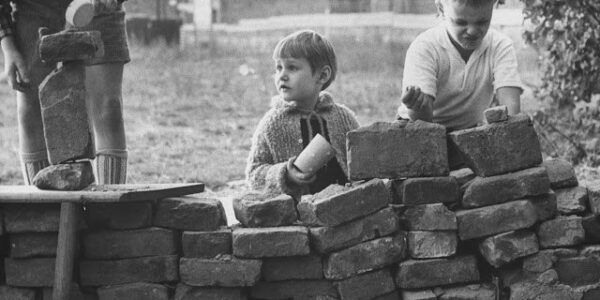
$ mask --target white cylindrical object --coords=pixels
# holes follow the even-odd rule
[[[321,135],[317,134],[306,147],[298,156],[294,162],[294,165],[302,172],[310,174],[314,174],[330,160],[335,156],[335,152],[333,148],[327,140]]]
[[[92,0],[73,0],[69,5],[66,10],[65,15],[66,21],[71,25],[77,27],[82,27],[90,23],[94,15],[94,6]]]

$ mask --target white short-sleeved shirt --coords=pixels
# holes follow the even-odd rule
[[[434,97],[433,108],[433,121],[452,129],[460,129],[472,127],[483,121],[483,111],[489,107],[492,101],[495,90],[501,87],[516,87],[521,88],[521,82],[517,67],[517,60],[511,39],[494,29],[489,29],[480,46],[471,55],[466,64],[452,43],[445,28],[441,25],[422,32],[411,44],[407,52],[403,77],[403,87],[412,86],[419,86],[424,93]],[[407,111],[405,107],[399,107],[399,114],[407,118]]]

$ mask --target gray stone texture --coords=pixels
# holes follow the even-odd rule
[[[507,106],[503,105],[499,106],[497,106],[489,108],[484,111],[484,116],[488,124],[503,122],[503,121],[507,121],[509,117],[508,115],[508,111]]]
[[[32,232],[30,233],[17,233],[9,235],[10,245],[10,257],[13,258],[47,257],[52,257],[56,255],[56,252],[58,240],[58,232]]]
[[[437,295],[433,293],[433,291],[428,289],[426,290],[420,290],[416,291],[406,290],[402,289],[402,298],[400,299],[407,300],[438,300]]]
[[[572,187],[576,187],[578,183],[573,166],[570,163],[563,159],[557,158],[554,158],[543,161],[542,166],[547,170],[550,181],[551,189],[558,189]]]
[[[88,289],[88,293],[84,293],[76,282],[72,282],[67,297],[68,300],[100,300],[115,299],[113,298],[98,298],[97,294],[94,290],[92,295]],[[41,292],[41,295],[37,294],[42,297],[37,300],[53,300],[53,288],[49,287],[45,287]]]
[[[184,257],[211,258],[223,254],[232,254],[232,230],[229,228],[223,227],[216,231],[184,231],[182,235],[182,251]]]
[[[600,283],[600,258],[591,256],[587,257],[575,257],[559,259],[555,266],[560,282],[572,286],[580,286],[596,284]]]
[[[600,242],[600,215],[587,215],[589,216],[584,216],[582,219],[582,225],[584,229],[586,241],[594,243],[596,243]]]
[[[407,233],[408,249],[409,256],[416,259],[439,258],[448,257],[453,255],[456,253],[458,244],[458,239],[456,231],[410,231]]]
[[[440,125],[421,121],[410,122],[401,121],[392,123],[380,122],[348,132],[347,137],[348,161],[349,177],[353,180],[376,178],[424,177],[435,176],[446,176],[449,171],[447,154],[446,131],[444,127]]]
[[[219,200],[201,195],[203,196],[191,196],[168,198],[160,200],[156,207],[156,212],[152,223],[156,226],[182,230],[195,231],[212,231],[216,230],[222,225],[227,224],[223,206]]]
[[[323,264],[320,256],[312,255],[308,256],[280,257],[263,259],[262,272],[262,278],[267,281],[299,280],[306,279],[323,279]]]
[[[393,292],[396,288],[395,282],[389,269],[383,269],[360,275],[336,282],[335,285],[341,298],[345,300],[353,300],[372,299],[378,296],[381,296]]]
[[[251,258],[278,257],[285,256],[299,256],[308,255],[310,251],[308,233],[308,228],[300,226],[288,226],[286,227],[258,228],[238,228],[234,229],[232,234],[233,246],[233,254],[238,257]]]
[[[246,227],[271,227],[292,225],[298,218],[295,206],[296,206],[295,200],[290,195],[276,195],[276,196],[255,192],[251,192],[233,199],[233,209],[237,220]]]
[[[115,229],[122,230],[143,228],[152,226],[153,207],[151,202],[132,202],[130,203],[90,203],[86,204],[85,219],[90,228]]]
[[[242,300],[247,300],[246,294],[242,288],[234,288],[212,287],[194,287],[183,284],[178,284],[176,288],[175,293],[173,300]]]
[[[582,223],[582,218],[578,216],[559,216],[558,218],[541,223],[537,232],[540,245],[541,248],[551,248],[573,246],[581,244],[584,240],[585,236],[585,232]]]
[[[467,168],[463,168],[456,170],[452,170],[449,175],[450,176],[456,178],[457,183],[460,187],[467,183],[476,177],[476,175],[471,169]]]
[[[300,217],[301,222],[304,224],[318,226],[335,226],[373,213],[387,206],[390,201],[390,193],[381,179],[374,179],[356,186],[348,187],[337,185],[331,185],[322,191],[316,194],[303,196],[297,207]]]
[[[410,178],[403,180],[393,180],[392,183],[393,203],[409,205],[419,205],[423,204],[456,202],[459,198],[459,187],[456,178],[448,176],[446,177]]]
[[[0,285],[0,299],[15,300],[36,300],[36,293],[35,289],[24,288],[12,287],[4,285]]]
[[[88,161],[84,162],[70,163],[52,165],[43,169],[34,176],[33,180],[33,184],[40,189],[49,190],[81,190],[94,182],[95,180],[91,165]]]
[[[567,285],[557,284],[549,285],[534,281],[523,281],[510,286],[510,300],[529,300],[531,299],[536,300],[538,299],[542,300],[581,300],[582,294],[581,292],[577,292]]]
[[[561,215],[565,215],[582,214],[587,210],[588,196],[588,191],[586,187],[576,187],[560,189],[555,190],[556,195],[557,199],[557,205],[558,211]]]
[[[280,281],[270,282],[260,281],[254,286],[250,288],[250,295],[252,299],[266,299],[270,300],[293,299],[315,299],[331,300],[338,299],[338,294],[336,289],[331,281],[323,280],[291,280],[287,281]]]
[[[400,261],[406,257],[406,237],[402,234],[392,237],[386,237],[362,243],[340,251],[332,253],[324,260],[324,274],[326,279],[343,279],[387,266]]]
[[[584,290],[583,293],[583,298],[580,300],[595,300],[600,299],[600,287],[592,287],[594,288]]]
[[[60,204],[38,204],[34,205],[30,204],[3,204],[4,222],[4,226],[7,233],[38,232],[58,232],[58,227],[60,216]]]
[[[551,269],[554,265],[559,259],[564,258],[574,257],[578,255],[577,250],[573,249],[563,249],[559,248],[557,249],[545,249],[524,258],[522,266],[523,270],[530,272],[537,273],[541,273]]]
[[[459,236],[461,240],[467,240],[530,227],[537,222],[537,214],[534,207],[529,201],[523,200],[519,200],[475,209],[459,211],[457,212],[458,230]]]
[[[169,300],[169,288],[164,285],[153,283],[147,283],[140,282],[128,284],[102,287],[97,288],[98,300],[118,300],[122,299],[133,300]]]
[[[496,295],[496,291],[494,286],[487,284],[472,284],[474,285],[461,286],[450,288],[445,288],[443,292],[438,299],[441,300],[496,300],[498,295]]]
[[[209,286],[232,287],[254,286],[260,278],[262,262],[260,260],[248,259],[240,259],[227,255],[213,259],[193,258],[181,258],[179,269],[182,283],[192,286]]]
[[[480,252],[487,262],[494,267],[498,268],[521,257],[533,254],[539,251],[539,246],[537,238],[534,232],[527,230],[521,230],[501,234],[484,239],[479,245]]]
[[[593,214],[598,215],[600,216],[600,187],[598,186],[588,186],[589,205],[591,210]]]
[[[50,73],[39,86],[39,97],[44,128],[44,135],[49,161],[52,165],[75,159],[94,158],[94,151],[93,138],[90,130],[86,106],[85,73],[85,64],[81,61],[65,64]]]
[[[45,35],[40,38],[40,43],[39,47],[41,60],[49,64],[66,61],[85,60],[96,57],[102,57],[104,54],[104,46],[99,31],[63,31],[58,33]]]
[[[398,230],[398,217],[391,208],[386,208],[363,218],[359,219],[333,227],[313,227],[309,228],[311,246],[318,252],[323,254],[349,247],[366,241],[392,234]]]
[[[550,190],[550,186],[547,174],[544,168],[537,167],[511,173],[487,177],[477,177],[470,183],[466,189],[462,199],[462,203],[463,207],[472,208],[485,206],[502,203],[522,198],[528,196],[534,196],[548,193]]]
[[[453,230],[458,230],[456,214],[448,209],[445,205],[440,203],[441,204],[433,204],[410,206],[405,206],[398,209],[399,220],[401,225],[408,230],[413,231],[430,231]]]
[[[82,260],[79,264],[80,282],[82,286],[100,286],[113,285],[142,282],[154,283],[176,281],[179,279],[178,270],[179,265],[178,256],[173,255],[167,256],[156,256],[115,260]]]
[[[535,196],[531,196],[526,198],[526,200],[530,201],[534,207],[537,214],[538,221],[543,221],[548,220],[553,218],[557,215],[558,211],[557,198],[555,192],[549,192],[551,193]]]
[[[478,176],[485,177],[508,173],[533,167],[539,165],[542,161],[541,151],[539,142],[531,120],[526,114],[519,114],[514,116],[510,116],[508,121],[500,123],[494,123],[470,129],[459,130],[449,133],[449,137],[453,145],[457,147],[461,153],[467,164]]]
[[[179,241],[179,235],[172,230],[155,227],[150,228],[121,231],[94,231],[84,233],[82,237],[83,251],[84,257],[88,259],[117,259],[153,256],[173,255],[178,253],[177,248]]]
[[[402,289],[418,289],[441,286],[443,285],[465,283],[474,282],[479,280],[479,272],[475,256],[459,256],[451,258],[420,260],[408,260],[400,263],[396,276],[396,282],[398,287]]]
[[[52,287],[54,280],[54,276],[55,258],[36,258],[20,259],[4,258],[4,270],[6,278],[6,284],[10,286],[21,287]]]

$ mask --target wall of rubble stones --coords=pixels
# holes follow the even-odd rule
[[[600,299],[600,187],[579,186],[571,164],[559,159],[542,160],[539,144],[530,119],[523,115],[496,119],[490,114],[488,125],[447,134],[443,126],[422,122],[377,123],[348,133],[348,163],[353,185],[331,186],[317,194],[295,199],[286,195],[246,194],[234,200],[234,211],[240,223],[228,228],[222,203],[203,194],[136,203],[85,205],[79,225],[78,260],[74,276],[78,280],[71,299],[142,299],[147,300],[228,299],[318,299],[493,300],[498,299],[529,300],[538,299],[585,300]],[[2,257],[0,299],[22,300],[51,299],[60,207],[56,205],[11,205],[2,206]],[[456,153],[460,153],[470,168],[449,172]]]

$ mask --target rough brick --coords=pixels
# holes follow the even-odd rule
[[[167,198],[159,201],[157,205],[156,212],[153,223],[157,226],[183,230],[196,231],[212,231],[217,230],[219,226],[227,224],[223,206],[219,200],[206,197],[195,197],[187,196],[185,197]]]
[[[554,218],[557,214],[558,210],[556,194],[553,192],[549,192],[551,193],[537,196],[529,197],[525,198],[530,201],[533,205],[537,214],[538,221],[543,221],[548,220]]]
[[[458,241],[457,233],[454,231],[411,231],[407,233],[408,248],[409,256],[416,259],[435,258],[449,257],[455,254],[457,249]]]
[[[592,287],[594,288],[584,290],[583,293],[583,298],[580,300],[595,300],[600,299],[600,287]]]
[[[286,227],[260,228],[237,228],[233,230],[232,238],[233,240],[233,254],[238,257],[254,258],[288,256],[297,256],[308,255],[310,251],[308,235],[308,229],[300,226],[290,226]]]
[[[174,231],[161,228],[153,227],[151,228],[122,231],[102,231],[88,232],[83,235],[82,241],[84,249],[84,257],[90,259],[117,259],[150,256],[159,256],[177,254],[177,245],[179,238]]]
[[[90,130],[86,106],[85,73],[85,64],[81,61],[64,64],[50,73],[39,86],[39,96],[42,120],[44,125],[44,136],[46,144],[49,162],[54,165],[69,160],[83,158],[94,158],[94,148],[92,135]]]
[[[573,166],[570,163],[563,159],[558,158],[554,158],[543,161],[542,166],[547,170],[550,181],[551,187],[553,189],[559,189],[563,188],[574,187],[578,185],[578,180],[577,180]]]
[[[22,287],[50,287],[53,285],[54,277],[55,258],[39,258],[17,259],[5,258],[4,262],[5,268],[6,283],[11,286]]]
[[[80,190],[95,182],[93,181],[95,180],[90,162],[86,161],[87,162],[73,162],[62,164],[52,165],[43,169],[34,176],[33,180],[33,184],[40,189],[53,190]]]
[[[548,300],[580,300],[582,296],[582,292],[577,292],[568,286],[560,284],[556,285],[549,285],[533,281],[525,281],[514,284],[510,286],[510,299],[517,300],[539,299]]]
[[[488,177],[476,177],[469,185],[466,189],[462,201],[462,205],[469,208],[486,206],[505,202],[522,198],[528,196],[534,196],[548,193],[550,190],[549,180],[545,169],[541,167],[536,167],[512,173]]]
[[[318,253],[327,253],[345,248],[363,242],[384,236],[390,235],[398,230],[398,217],[391,208],[386,208],[366,217],[333,227],[315,227],[309,228],[311,245]]]
[[[58,232],[41,232],[39,233],[33,232],[31,233],[17,233],[9,235],[10,241],[10,256],[13,258],[45,257],[52,257],[56,255],[56,252],[58,240]]]
[[[536,273],[541,273],[548,270],[552,268],[555,262],[562,258],[574,257],[578,255],[577,251],[573,249],[563,249],[560,248],[556,249],[548,249],[542,250],[532,255],[528,256],[523,259],[523,264],[522,266],[523,270]]]
[[[423,260],[411,260],[405,261],[399,264],[399,269],[396,276],[396,282],[398,286],[403,289],[418,289],[430,287],[435,287],[443,285],[474,282],[479,280],[479,273],[475,256],[457,256],[459,257],[450,258]]]
[[[336,286],[341,299],[348,300],[353,300],[370,299],[393,292],[396,288],[390,269],[383,269],[349,278],[335,283]]]
[[[596,186],[588,186],[588,190],[589,202],[590,208],[593,214],[598,215],[600,215],[600,187]]]
[[[205,300],[247,300],[243,288],[233,288],[211,287],[193,287],[183,284],[178,284],[176,288],[175,295],[173,300],[196,300],[200,299]]]
[[[558,218],[541,223],[537,232],[540,245],[541,248],[551,248],[577,245],[583,242],[585,234],[582,224],[582,218],[577,216],[559,216]]]
[[[484,111],[484,115],[486,120],[489,124],[493,123],[497,123],[505,121],[507,121],[509,117],[508,115],[508,111],[507,106],[503,105],[499,106],[497,106],[489,108]]]
[[[457,223],[456,214],[448,209],[444,204],[431,204],[427,205],[408,206],[401,208],[399,214],[400,224],[407,229],[413,231],[428,231],[451,230],[457,230]]]
[[[348,187],[337,185],[331,185],[317,194],[304,196],[301,200],[297,207],[300,215],[300,220],[305,224],[320,226],[335,226],[367,215],[375,212],[387,206],[390,201],[390,193],[381,179],[374,179],[362,184],[352,187]]]
[[[288,281],[266,282],[262,281],[258,283],[250,289],[250,296],[254,299],[271,299],[275,300],[286,299],[338,299],[336,289],[331,281],[323,280],[292,280]]]
[[[123,284],[139,282],[144,282],[153,283],[174,281],[178,281],[178,264],[179,266],[178,256],[174,255],[168,256],[159,256],[114,260],[98,260],[94,261],[90,260],[83,260],[79,262],[80,272],[80,282],[82,286],[99,286]]]
[[[593,257],[572,257],[570,258],[561,258],[556,264],[556,270],[558,274],[560,282],[572,286],[581,286],[585,285],[596,284],[600,282],[600,259]]]
[[[298,217],[295,206],[296,206],[295,200],[290,195],[281,195],[275,196],[263,194],[255,192],[251,192],[233,200],[233,209],[237,220],[246,227],[271,227],[291,225],[296,222]]]
[[[342,279],[386,266],[400,261],[406,257],[406,240],[405,235],[401,234],[396,236],[382,238],[362,243],[340,251],[332,253],[324,262],[324,274],[327,279]]]
[[[582,219],[582,225],[584,229],[586,241],[591,242],[600,242],[600,214],[599,216],[593,215],[587,215],[589,216],[584,216]]]
[[[398,122],[390,123],[380,122],[348,132],[347,137],[348,159],[349,177],[354,180],[374,178],[428,177],[433,176],[446,176],[449,171],[447,155],[446,132],[444,126],[420,121],[413,122]]]
[[[153,212],[152,203],[148,202],[133,202],[129,203],[92,203],[86,204],[86,220],[90,228],[121,229],[134,229],[147,227],[151,226]]]
[[[102,287],[97,290],[98,300],[116,300],[120,299],[135,300],[169,300],[169,290],[167,286],[159,284],[138,282],[130,284]]]
[[[520,230],[501,234],[487,238],[480,243],[479,246],[480,252],[489,264],[497,268],[518,258],[533,254],[539,251],[538,241],[535,233],[528,230]]]
[[[95,290],[87,290],[85,294],[83,290],[82,290],[76,282],[72,282],[70,286],[69,294],[67,299],[72,300],[99,300],[118,299],[116,298],[99,298]],[[41,298],[37,300],[53,300],[53,288],[49,287],[47,287],[42,289]]]
[[[268,258],[263,260],[262,271],[262,277],[268,281],[279,281],[297,279],[323,279],[323,266],[321,257],[313,255],[309,256],[282,257],[278,258]]]
[[[532,226],[537,221],[537,215],[533,206],[529,201],[523,200],[500,204],[468,210],[457,211],[458,230],[459,236],[461,240],[467,240],[525,228]]]
[[[456,178],[457,183],[460,187],[467,183],[476,177],[475,173],[470,169],[468,168],[462,168],[460,169],[451,171],[449,176]]]
[[[497,295],[493,286],[485,284],[475,284],[473,285],[461,286],[457,287],[449,288],[444,289],[443,294],[439,296],[439,300],[454,300],[458,299],[463,300],[496,300]]]
[[[432,292],[434,291],[428,290],[413,291],[407,290],[402,290],[402,298],[400,299],[407,300],[438,300],[437,295]]]
[[[261,273],[261,267],[262,263],[260,260],[246,259],[238,259],[228,255],[225,255],[214,259],[192,258],[180,258],[180,270],[181,282],[191,286],[209,286],[232,287],[252,286],[259,280]]]
[[[556,190],[555,191],[557,199],[557,206],[559,214],[566,215],[581,214],[585,212],[587,207],[588,199],[588,190],[584,187],[575,187],[571,188],[568,188]]]
[[[58,227],[60,216],[60,204],[54,204],[22,205],[20,204],[4,204],[4,219],[6,232],[10,233],[33,232],[58,232]]]
[[[393,203],[409,205],[418,205],[423,204],[455,202],[459,199],[459,187],[455,177],[446,177],[413,178],[409,178],[404,180],[392,180]]]
[[[41,37],[39,46],[41,59],[48,64],[52,64],[63,61],[84,60],[96,57],[101,57],[105,54],[103,44],[99,31],[65,31],[57,33],[45,35]]]
[[[36,300],[36,294],[35,289],[20,288],[7,286],[5,285],[0,285],[0,299],[15,300]]]
[[[453,145],[457,147],[461,153],[467,164],[476,174],[482,177],[492,176],[530,168],[539,165],[542,161],[541,151],[539,142],[531,120],[527,115],[519,114],[520,115],[511,116],[507,122],[490,124],[470,129],[459,130],[449,133],[449,137]]]
[[[191,231],[185,231],[182,235],[182,249],[184,257],[211,258],[221,254],[232,254],[232,230],[224,227],[216,231],[195,232]]]

